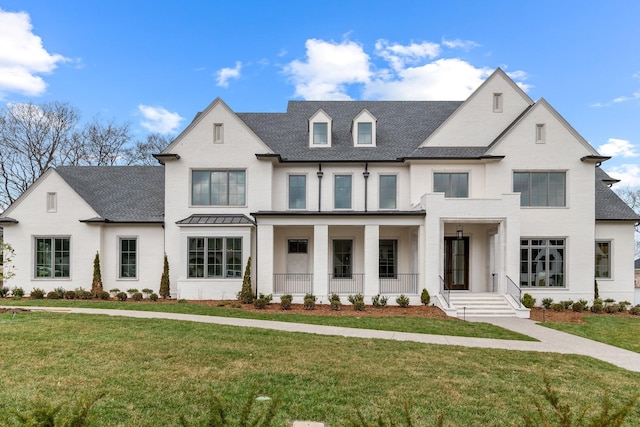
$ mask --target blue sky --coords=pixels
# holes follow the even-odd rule
[[[283,112],[289,99],[465,99],[494,68],[501,67],[535,99],[544,98],[603,155],[615,156],[602,167],[628,185],[640,186],[640,2],[635,0],[598,2],[570,1],[396,1],[198,1],[0,0],[0,103],[66,101],[78,108],[86,121],[97,116],[130,122],[137,137],[142,138],[149,132],[176,134],[216,97],[221,97],[233,110],[241,112]]]

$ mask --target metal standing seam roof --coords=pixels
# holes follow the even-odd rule
[[[100,217],[83,219],[87,222],[123,222],[146,223],[164,223],[164,168],[160,166],[63,166],[55,169],[58,173],[97,213]]]
[[[195,214],[176,222],[179,225],[255,225],[255,222],[250,219],[246,216],[242,214]]]
[[[607,184],[615,180],[610,177],[599,166],[595,170],[595,220],[625,221],[640,221],[640,216],[619,197]]]

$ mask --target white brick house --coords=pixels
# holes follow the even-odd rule
[[[614,182],[598,166],[609,158],[601,156],[543,99],[534,102],[498,68],[466,101],[292,101],[284,113],[236,113],[217,98],[156,158],[165,166],[146,168],[63,168],[49,171],[0,217],[6,239],[16,249],[14,283],[26,289],[90,286],[94,253],[101,252],[104,287],[127,287],[123,282],[158,288],[164,252],[169,258],[173,295],[188,299],[233,299],[241,286],[243,271],[249,257],[253,260],[252,275],[257,292],[278,295],[290,293],[299,301],[305,293],[314,293],[323,303],[332,292],[344,295],[361,293],[367,296],[406,294],[416,304],[423,288],[428,290],[436,304],[455,315],[455,297],[498,296],[517,309],[518,288],[539,299],[593,299],[595,276],[602,297],[634,301],[634,225],[640,218],[608,188]],[[103,188],[104,180],[126,179],[130,194],[125,201],[117,184]],[[133,179],[135,174],[152,174],[153,178]]]

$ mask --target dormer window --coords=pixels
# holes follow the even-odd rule
[[[331,117],[325,113],[321,108],[309,119],[309,147],[331,147],[332,120]]]
[[[376,119],[367,109],[363,109],[353,120],[352,128],[353,140],[354,146],[368,147],[372,147],[376,146]]]

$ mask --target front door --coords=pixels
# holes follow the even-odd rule
[[[458,239],[455,237],[445,237],[444,254],[444,279],[446,284],[450,290],[469,290],[469,238],[465,237]]]

